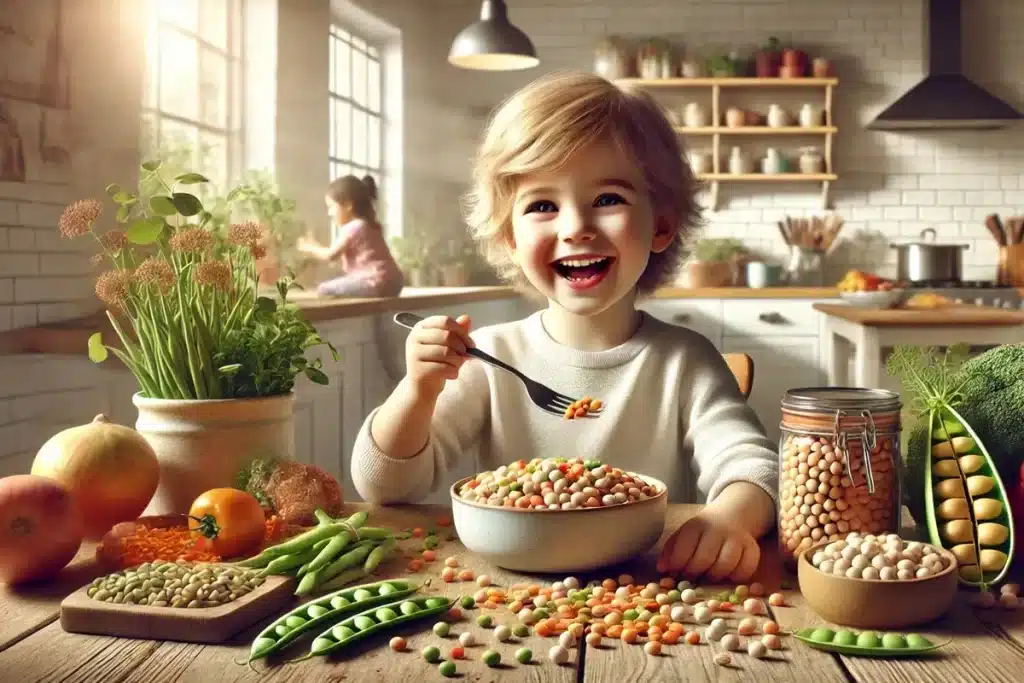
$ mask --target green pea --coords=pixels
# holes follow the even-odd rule
[[[634,609],[627,609],[623,614],[623,619],[625,620],[636,621],[639,615],[638,611]]]
[[[637,618],[640,621],[648,622],[653,616],[651,612],[647,610],[642,610],[639,614]]]
[[[429,536],[424,539],[423,545],[425,549],[435,549],[440,544],[436,536]]]
[[[493,620],[491,616],[487,614],[481,614],[476,620],[478,625],[483,628],[490,628],[493,623]]]
[[[331,630],[331,634],[335,640],[342,641],[354,635],[357,631],[346,625],[337,625]]]
[[[900,634],[894,633],[885,633],[882,638],[882,647],[889,649],[897,649],[906,648],[907,644],[904,638]]]
[[[513,627],[513,633],[516,637],[523,638],[528,637],[530,633],[529,627],[524,624],[518,624]]]
[[[864,648],[874,648],[879,646],[880,640],[876,633],[870,631],[866,631],[859,634],[857,638],[857,646]]]
[[[517,650],[515,654],[515,657],[518,662],[522,664],[526,664],[532,661],[532,651],[528,648],[524,647]]]
[[[927,638],[919,634],[911,633],[906,636],[906,643],[908,647],[914,649],[932,647],[933,643]]]
[[[471,609],[475,608],[476,603],[474,597],[469,595],[466,595],[461,598],[460,604],[463,609]]]
[[[317,618],[326,614],[329,610],[321,605],[315,604],[307,608],[307,613],[311,619]]]
[[[419,606],[415,603],[411,601],[406,601],[400,604],[400,610],[403,615],[410,615],[415,613],[419,610]]]
[[[378,625],[378,622],[366,615],[361,615],[354,618],[353,624],[358,630],[363,631],[374,627]]]
[[[857,644],[857,634],[848,630],[840,630],[835,635],[833,642],[838,645],[852,646]]]
[[[332,598],[329,603],[332,609],[340,609],[351,604],[349,600],[343,596],[339,595]]]
[[[390,595],[398,590],[396,587],[389,583],[383,583],[378,590],[379,595]]]
[[[427,646],[422,651],[422,655],[425,660],[432,663],[436,662],[440,659],[441,655],[440,651],[437,647],[433,646]]]
[[[680,593],[685,590],[692,588],[691,582],[683,580],[677,584],[677,589]]]
[[[368,599],[374,597],[373,593],[366,589],[358,589],[353,593],[353,597],[355,601],[363,601]]]
[[[810,639],[814,641],[827,643],[832,641],[836,633],[831,629],[822,627],[814,630],[810,635]]]
[[[397,618],[398,614],[394,610],[389,607],[382,607],[375,612],[374,615],[377,620],[381,622],[387,622]]]
[[[449,635],[450,631],[450,627],[448,623],[444,622],[438,622],[434,624],[433,629],[434,634],[440,637],[445,637]]]
[[[539,608],[541,609],[534,610],[533,614],[537,620],[549,618],[551,613],[545,608]]]
[[[448,601],[443,598],[435,597],[426,600],[425,605],[428,609],[436,608],[442,605],[446,605]]]
[[[481,660],[489,667],[495,667],[499,665],[501,658],[500,653],[494,650],[487,650],[482,653]]]
[[[285,624],[280,624],[275,627],[274,631],[278,636],[282,637],[294,630]]]
[[[439,672],[442,676],[447,677],[454,677],[456,674],[456,666],[454,662],[450,661],[443,661],[439,666]]]
[[[288,626],[292,628],[298,628],[305,624],[307,620],[297,615],[293,615],[286,618],[285,623]]]
[[[667,596],[669,603],[679,602],[681,598],[681,592],[675,589],[673,589],[668,591]]]
[[[733,604],[738,605],[742,603],[742,599],[738,595],[734,594],[730,594],[727,601]]]

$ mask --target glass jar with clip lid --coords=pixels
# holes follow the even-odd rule
[[[902,507],[900,473],[901,400],[898,394],[885,390],[840,387],[792,388],[783,396],[779,459],[779,508],[777,517],[780,553],[787,568],[794,571],[799,553],[821,541],[842,539],[851,531],[875,535],[899,532]],[[841,567],[844,574],[852,567]]]

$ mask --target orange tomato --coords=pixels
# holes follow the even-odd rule
[[[248,492],[231,488],[219,488],[204,492],[193,503],[189,512],[189,528],[210,551],[223,558],[231,558],[249,554],[257,550],[265,537],[265,519],[263,510],[256,498]]]

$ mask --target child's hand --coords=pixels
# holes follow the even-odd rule
[[[730,580],[739,583],[751,578],[760,563],[760,546],[751,534],[708,511],[702,511],[681,525],[665,543],[657,564],[658,571],[662,573],[681,574],[694,579],[705,574],[710,581]]]
[[[414,326],[406,341],[407,378],[412,382],[414,387],[429,395],[439,395],[447,380],[457,378],[459,370],[467,358],[466,349],[475,346],[469,335],[471,323],[469,316],[463,315],[455,319],[445,316],[434,316],[426,318]]]

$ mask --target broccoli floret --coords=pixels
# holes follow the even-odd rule
[[[974,430],[990,454],[1006,488],[1016,488],[1021,463],[1024,458],[1024,343],[997,347],[966,361],[958,371],[958,377],[965,382],[960,392],[960,401],[953,407]],[[905,467],[905,501],[917,522],[924,523],[924,455],[930,447],[929,435],[923,420],[912,429],[909,437]]]

